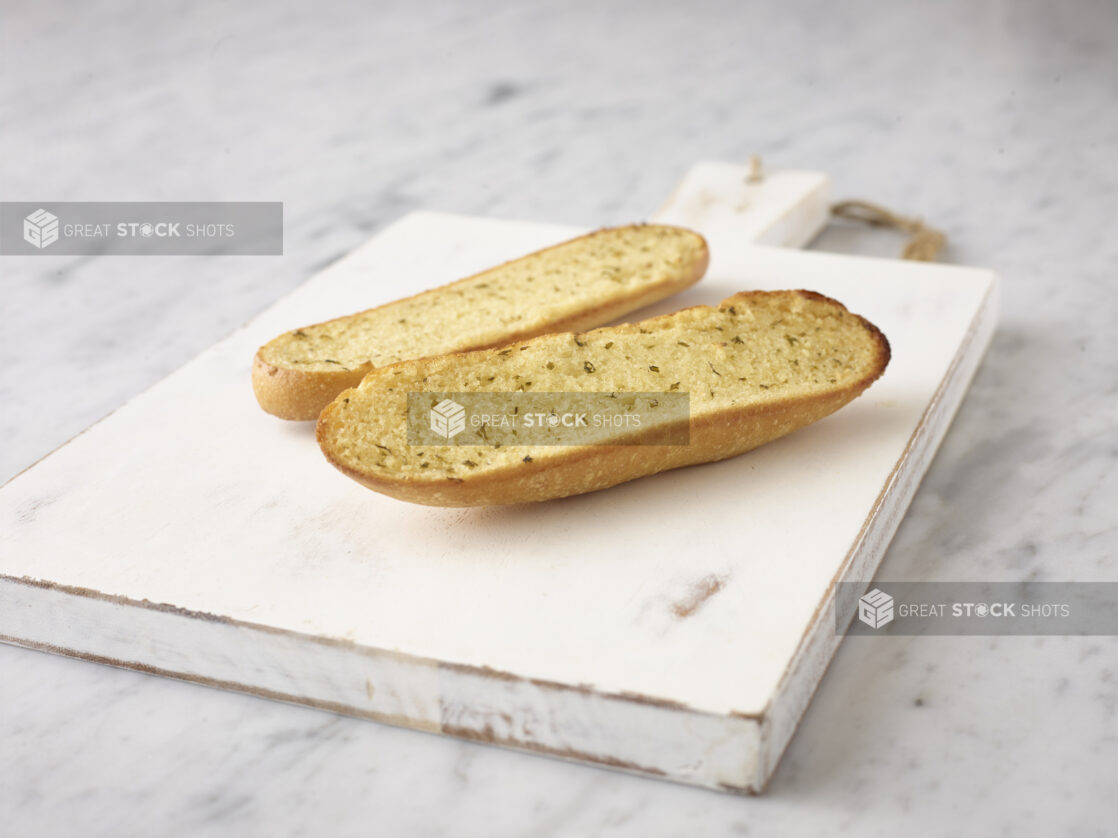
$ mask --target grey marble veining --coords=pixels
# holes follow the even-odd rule
[[[283,258],[0,258],[5,328],[0,344],[0,478],[12,475],[182,363],[404,211],[426,208],[588,225],[647,217],[693,160],[764,154],[770,165],[828,169],[840,194],[871,198],[941,224],[952,237],[948,260],[997,268],[1004,280],[1002,328],[879,573],[885,579],[1114,579],[1118,540],[1118,311],[1113,288],[1118,242],[1108,229],[1118,207],[1118,71],[1113,54],[1118,15],[1113,3],[791,4],[436,4],[250,4],[41,3],[8,3],[0,20],[0,197],[15,200],[284,200],[288,230]],[[0,817],[5,835],[238,834],[564,835],[731,834],[1108,834],[1118,816],[1118,643],[1112,638],[914,638],[850,638],[839,651],[765,798],[741,799],[448,740],[0,645]],[[886,234],[833,229],[818,246],[886,254],[897,244]]]

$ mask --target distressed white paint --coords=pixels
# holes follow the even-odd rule
[[[829,216],[830,180],[826,174],[814,171],[778,170],[756,179],[747,167],[728,163],[705,161],[693,166],[673,194],[655,216],[658,222],[683,225],[702,230],[709,238],[725,241],[787,247],[801,247],[809,242],[826,223]]]
[[[405,295],[570,236],[571,228],[423,213],[410,215],[0,490],[0,635],[15,642],[110,660],[401,723],[645,771],[700,785],[758,790],[774,766],[837,643],[828,612],[832,581],[870,576],[963,393],[993,328],[995,277],[989,271],[789,251],[750,245],[783,226],[778,241],[803,241],[818,225],[818,216],[759,200],[773,216],[745,237],[705,205],[699,228],[712,243],[712,270],[700,285],[646,313],[720,299],[747,288],[805,287],[835,297],[881,326],[894,347],[890,370],[861,399],[824,421],[736,460],[661,475],[593,495],[537,505],[476,510],[439,510],[412,506],[368,492],[326,465],[314,444],[312,426],[275,421],[257,408],[249,384],[249,363],[256,346],[285,329]],[[687,183],[664,210],[674,221],[690,199]],[[719,589],[700,603],[695,596],[714,580]],[[821,200],[817,181],[803,200]]]

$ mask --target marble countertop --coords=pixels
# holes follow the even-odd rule
[[[739,160],[760,151],[771,166],[827,169],[840,197],[868,197],[942,225],[952,238],[946,260],[995,268],[1005,280],[1001,330],[878,575],[889,580],[1118,580],[1118,310],[1113,291],[1118,241],[1106,228],[1118,208],[1118,73],[1113,54],[1118,8],[1101,3],[771,4],[536,3],[377,4],[377,12],[346,2],[180,5],[45,0],[8,4],[0,37],[0,195],[6,200],[284,200],[284,257],[0,257],[5,327],[0,347],[0,480],[5,480],[150,385],[401,214],[423,208],[593,226],[647,217],[696,158]],[[258,834],[529,835],[854,834],[1108,834],[1118,816],[1118,640],[1111,637],[850,637],[839,650],[765,797],[739,798],[390,727],[0,645],[0,821],[4,835]],[[891,234],[833,227],[817,247],[889,255],[899,246]]]

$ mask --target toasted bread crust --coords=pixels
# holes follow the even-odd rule
[[[309,372],[289,367],[283,367],[268,363],[258,351],[253,360],[252,373],[252,386],[258,402],[265,411],[281,419],[307,421],[317,418],[322,409],[344,390],[359,384],[364,375],[373,369],[370,363],[353,370],[342,370],[327,372]]]
[[[611,445],[563,447],[547,457],[462,478],[420,479],[409,475],[396,478],[357,469],[342,461],[331,446],[338,404],[348,394],[343,394],[320,415],[316,435],[327,459],[342,472],[370,489],[402,500],[425,505],[455,507],[513,504],[565,497],[603,489],[666,470],[725,459],[741,454],[829,415],[856,398],[883,373],[892,355],[886,336],[866,319],[854,314],[874,344],[873,358],[863,376],[841,387],[809,395],[775,399],[770,402],[721,411],[691,419],[689,445]],[[846,312],[845,306],[826,296],[808,291],[788,292],[742,292],[722,301],[721,308],[769,293],[790,293],[835,305]],[[477,359],[466,359],[463,352],[445,357],[462,357],[464,364]],[[671,314],[643,322],[647,323],[676,316]]]
[[[328,370],[305,370],[269,357],[271,348],[289,339],[293,331],[279,336],[260,348],[253,359],[252,385],[259,404],[267,412],[286,420],[307,421],[317,419],[322,409],[344,390],[357,384],[375,366],[370,362],[348,369]],[[533,328],[506,330],[490,340],[474,343],[464,343],[454,351],[463,352],[495,347],[547,333],[585,330],[606,323],[686,289],[701,279],[709,265],[709,252],[705,240],[697,233],[686,231],[696,238],[701,247],[700,259],[680,273],[655,284],[647,284],[626,296],[606,301],[588,299],[580,310],[567,316],[553,318]],[[607,228],[537,251],[443,286],[351,315],[326,321],[315,326],[329,325],[427,295],[445,293],[463,284],[500,271],[508,265],[555,250],[580,240],[613,232],[631,230],[650,225],[631,225],[620,228]]]

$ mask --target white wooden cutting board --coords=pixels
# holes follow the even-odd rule
[[[708,165],[696,168],[659,217],[706,232],[713,252],[710,273],[697,287],[645,314],[719,300],[745,288],[808,288],[834,297],[883,328],[894,354],[886,375],[856,402],[820,423],[735,460],[660,475],[592,495],[535,505],[456,511],[413,506],[368,492],[327,465],[314,442],[312,425],[277,421],[257,408],[248,380],[256,347],[283,330],[411,294],[576,234],[572,228],[426,213],[409,215],[229,337],[0,489],[0,640],[431,731],[526,749],[715,788],[752,792],[763,788],[837,645],[832,598],[835,581],[870,579],[958,404],[994,328],[996,279],[989,271],[800,252],[767,244],[800,245],[823,224],[827,179],[808,173],[776,173],[750,186],[739,167]]]

